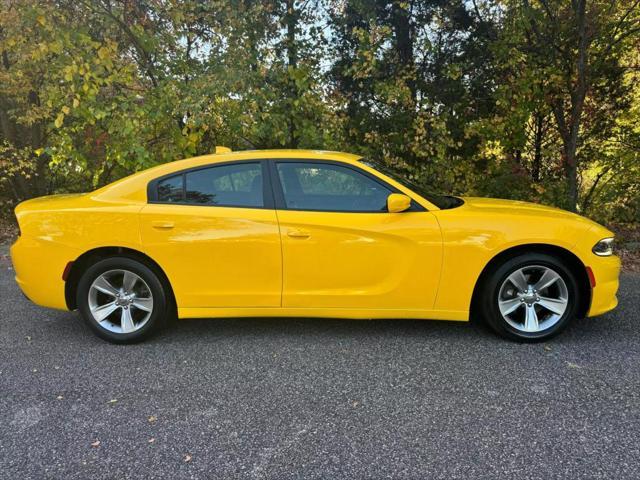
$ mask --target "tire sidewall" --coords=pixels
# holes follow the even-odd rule
[[[532,342],[543,341],[555,336],[564,330],[571,322],[575,318],[580,300],[578,284],[570,269],[566,264],[559,259],[550,255],[531,253],[512,258],[496,268],[489,276],[483,292],[482,305],[483,315],[489,325],[498,333],[508,338],[523,342]],[[540,332],[529,333],[520,331],[513,327],[503,318],[498,305],[498,298],[500,289],[503,283],[511,273],[521,268],[534,265],[538,265],[550,268],[561,276],[567,287],[569,300],[566,310],[560,319],[552,326]]]
[[[160,328],[164,323],[165,313],[167,309],[167,297],[162,283],[155,272],[145,265],[138,261],[127,257],[113,257],[96,262],[83,273],[79,281],[77,291],[77,304],[82,317],[92,330],[101,338],[114,343],[133,343],[138,342],[148,337]],[[103,273],[116,269],[128,270],[140,276],[147,284],[153,296],[153,310],[150,317],[142,328],[127,334],[112,332],[102,327],[94,318],[89,308],[88,300],[89,290],[94,280]]]

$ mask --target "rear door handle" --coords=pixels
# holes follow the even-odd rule
[[[290,229],[286,232],[288,236],[294,238],[306,238],[310,237],[310,232],[300,229]]]
[[[152,221],[152,227],[158,229],[165,230],[174,228],[174,222],[168,221]]]

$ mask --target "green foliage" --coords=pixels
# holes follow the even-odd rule
[[[436,191],[532,200],[578,210],[602,221],[638,221],[640,215],[640,91],[638,74],[640,14],[639,3],[596,0],[466,0],[409,2],[397,0],[174,0],[166,2],[126,2],[122,0],[9,0],[0,4],[0,210],[23,199],[48,193],[89,190],[151,165],[213,151],[216,144],[235,148],[318,148],[350,151],[398,165],[416,182]]]

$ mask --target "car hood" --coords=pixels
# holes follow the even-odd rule
[[[506,214],[527,216],[546,217],[577,222],[583,224],[587,227],[597,226],[603,228],[601,225],[587,218],[571,212],[554,207],[522,201],[474,197],[461,197],[465,202],[464,207],[470,210],[486,214]]]

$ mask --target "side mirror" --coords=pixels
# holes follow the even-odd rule
[[[388,196],[387,201],[387,206],[388,212],[393,213],[399,213],[408,210],[411,206],[411,198],[406,195],[397,193],[393,193]]]

